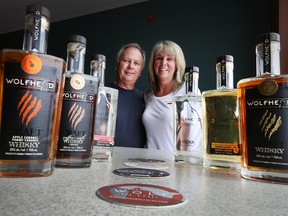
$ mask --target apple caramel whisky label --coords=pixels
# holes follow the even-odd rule
[[[267,94],[267,91],[263,92],[260,88],[248,89],[246,91],[246,123],[248,162],[248,166],[254,166],[281,169],[288,169],[288,135],[287,131],[288,113],[288,87],[280,84],[277,84],[277,91],[273,94]],[[273,93],[275,85],[270,86],[269,88]],[[269,83],[273,83],[270,80]]]
[[[206,104],[206,108],[208,128],[208,140],[206,149],[208,154],[225,155],[241,155],[239,140],[238,112],[237,109],[237,96],[215,96],[205,98]]]
[[[90,81],[85,82],[83,76],[79,75],[75,75],[70,78],[66,78],[64,91],[63,96],[63,102],[59,136],[58,147],[57,152],[58,154],[66,152],[70,154],[85,153],[90,151],[90,147],[92,139],[92,127],[93,115],[95,107],[95,96],[97,88],[97,83]]]
[[[38,160],[47,159],[49,154],[49,148],[52,130],[48,122],[52,122],[53,112],[55,106],[56,82],[56,69],[42,66],[39,57],[32,55],[28,55],[23,58],[22,63],[5,62],[4,69],[3,96],[1,131],[1,145],[0,158],[6,160]],[[35,64],[39,64],[36,69]],[[32,66],[32,71],[28,68]],[[30,58],[30,63],[27,63]],[[37,60],[37,63],[32,63]]]
[[[30,54],[25,56],[24,56],[20,64],[13,63],[7,62],[5,66],[7,72],[5,78],[5,86],[13,88],[13,87],[18,88],[29,89],[54,92],[56,88],[55,75],[56,71],[51,68],[43,66],[40,58],[35,55]],[[46,73],[52,73],[49,75]]]

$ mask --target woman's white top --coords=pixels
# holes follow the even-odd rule
[[[142,119],[144,125],[146,130],[147,140],[147,147],[150,149],[166,150],[173,151],[174,149],[173,117],[173,97],[177,96],[181,96],[185,94],[185,84],[177,91],[169,94],[165,96],[159,97],[155,96],[154,94],[147,99],[146,104],[146,108],[143,114]]]

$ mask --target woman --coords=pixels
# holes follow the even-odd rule
[[[144,125],[146,130],[147,138],[147,147],[151,149],[156,149],[173,151],[174,147],[173,116],[173,107],[172,100],[174,96],[183,95],[185,94],[185,85],[183,85],[182,77],[185,71],[185,60],[183,52],[179,45],[172,41],[164,40],[165,41],[160,41],[155,44],[152,50],[148,67],[149,73],[149,82],[150,88],[147,96],[146,107],[142,119]]]

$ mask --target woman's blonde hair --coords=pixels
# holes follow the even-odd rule
[[[163,41],[158,41],[154,46],[152,50],[148,66],[148,72],[149,84],[150,86],[148,91],[148,95],[152,95],[159,88],[158,79],[155,73],[154,68],[154,62],[158,54],[163,51],[167,52],[174,59],[176,67],[176,71],[174,75],[172,86],[172,90],[175,91],[179,89],[182,85],[183,83],[182,78],[185,72],[185,68],[186,64],[184,55],[182,50],[180,46],[174,42],[169,40],[161,40]]]

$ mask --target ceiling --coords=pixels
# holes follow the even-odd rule
[[[24,29],[24,20],[26,12],[26,7],[31,4],[39,3],[46,7],[50,10],[51,14],[51,23],[85,15],[99,12],[129,5],[138,3],[143,2],[149,0],[15,0],[0,0],[0,34],[2,34],[20,30]]]

